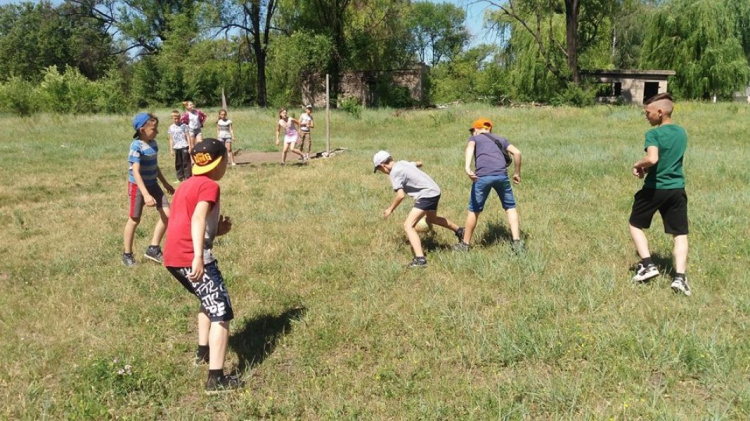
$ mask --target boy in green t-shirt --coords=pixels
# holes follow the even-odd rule
[[[655,127],[646,133],[645,148],[646,156],[635,163],[632,170],[636,177],[645,179],[643,188],[635,194],[633,206],[629,220],[631,236],[641,259],[633,278],[634,282],[644,282],[659,275],[659,269],[652,263],[647,239],[643,230],[649,228],[654,214],[658,210],[662,217],[666,234],[673,234],[674,242],[673,250],[675,273],[671,287],[676,292],[681,292],[688,296],[692,294],[687,282],[686,271],[688,248],[688,227],[687,196],[685,190],[685,179],[682,167],[687,141],[686,130],[672,122],[671,116],[674,106],[672,96],[668,93],[663,93],[650,98],[645,104],[645,115],[650,124]]]

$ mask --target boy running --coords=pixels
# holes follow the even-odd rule
[[[663,220],[665,232],[673,236],[674,243],[673,252],[675,273],[671,287],[674,291],[690,296],[691,292],[687,282],[686,272],[688,249],[688,219],[687,196],[685,190],[685,177],[683,171],[683,160],[687,144],[687,136],[685,130],[673,122],[671,116],[674,106],[673,97],[668,93],[663,93],[650,98],[645,104],[645,115],[650,125],[656,127],[646,133],[645,148],[646,156],[635,163],[632,169],[633,175],[639,178],[645,178],[643,188],[635,194],[629,222],[630,233],[641,260],[638,265],[633,281],[644,282],[659,275],[659,270],[652,262],[647,239],[643,230],[649,228],[654,214],[658,210]]]

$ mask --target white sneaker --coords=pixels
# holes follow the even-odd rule
[[[659,275],[658,268],[654,264],[650,264],[644,267],[641,262],[640,264],[639,262],[636,272],[635,276],[631,279],[635,282],[644,282],[655,277]]]
[[[681,292],[687,296],[691,296],[691,291],[687,282],[687,278],[675,277],[671,285],[672,290],[676,293]]]

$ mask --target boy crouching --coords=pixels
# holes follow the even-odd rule
[[[390,154],[385,151],[380,151],[373,156],[374,172],[379,171],[389,176],[393,188],[396,193],[396,197],[391,205],[383,211],[383,215],[386,219],[396,209],[407,195],[415,200],[413,208],[408,215],[403,226],[414,252],[414,257],[408,268],[426,267],[427,261],[423,252],[420,238],[415,227],[422,217],[426,215],[427,223],[438,225],[451,230],[460,241],[464,234],[464,229],[447,219],[437,215],[437,209],[441,194],[439,187],[432,178],[418,168],[422,166],[421,162],[394,161]]]

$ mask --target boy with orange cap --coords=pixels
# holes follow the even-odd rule
[[[463,239],[454,249],[458,251],[468,251],[470,246],[473,233],[476,227],[479,215],[483,210],[486,201],[490,193],[494,189],[499,197],[508,219],[512,237],[512,246],[514,251],[519,252],[523,251],[523,243],[520,237],[519,218],[508,172],[510,154],[514,163],[514,170],[512,181],[517,184],[521,182],[521,151],[504,138],[491,133],[493,125],[489,119],[481,118],[474,121],[470,130],[472,134],[468,141],[465,151],[465,170],[468,177],[472,180],[469,207]],[[475,163],[475,171],[470,167],[473,159]]]

